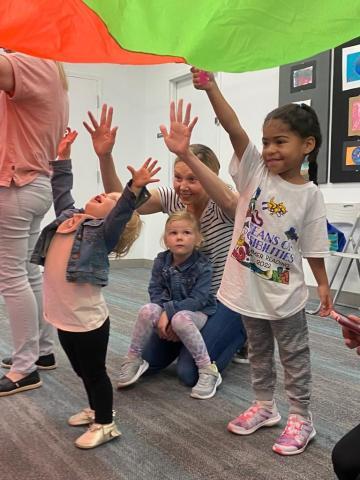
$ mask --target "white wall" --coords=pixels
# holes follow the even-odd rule
[[[170,82],[188,73],[190,67],[182,65],[166,65],[145,67],[105,65],[70,65],[65,66],[69,73],[98,78],[100,82],[100,103],[105,102],[114,107],[114,124],[120,125],[114,156],[120,178],[125,182],[129,175],[125,166],[130,163],[138,166],[146,157],[151,156],[158,159],[162,169],[159,175],[162,184],[167,185],[171,184],[172,172],[172,158],[165,147],[162,138],[157,138],[160,123],[168,124],[169,114],[169,102],[174,92]],[[219,74],[218,79],[224,95],[235,109],[245,128],[256,145],[261,146],[261,127],[266,114],[278,105],[279,72],[278,68],[240,74]],[[138,258],[153,259],[160,248],[160,238],[165,219],[165,215],[158,214],[143,218],[144,226],[142,234],[127,258]],[[328,184],[320,187],[327,203],[344,202],[360,202],[360,184],[353,184]],[[231,182],[226,168],[233,152],[227,135],[220,131],[217,153],[222,167],[219,175],[226,181]],[[192,97],[193,109],[199,117],[200,123],[203,109],[201,103],[203,92],[198,92],[199,104],[197,105],[196,95]],[[345,290],[359,292],[359,284],[357,276],[353,273]],[[82,141],[85,155],[92,155],[90,142],[85,131]],[[311,285],[316,285],[309,269],[305,266],[306,282]],[[76,92],[72,92],[72,102],[76,101]],[[193,137],[193,142],[196,143],[196,128]]]

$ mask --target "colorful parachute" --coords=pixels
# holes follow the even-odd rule
[[[266,68],[301,60],[336,46],[360,35],[360,2],[351,0],[122,0],[0,0],[0,46],[46,58],[51,58],[69,62],[98,62],[132,64],[155,64],[173,62],[182,62],[195,65],[207,70],[234,72],[248,71]]]

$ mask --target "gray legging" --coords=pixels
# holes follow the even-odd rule
[[[274,320],[266,320],[242,316],[243,322],[247,332],[249,345],[249,358],[251,366],[252,383],[255,394],[256,400],[272,400],[275,388],[276,376],[274,353],[275,338],[277,340],[280,358],[285,374],[285,388],[290,404],[289,413],[294,414],[299,414],[307,418],[309,413],[311,374],[310,355],[308,340],[308,332],[305,311],[301,311],[292,316],[284,319]]]

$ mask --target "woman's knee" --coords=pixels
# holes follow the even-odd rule
[[[198,370],[191,356],[191,362],[189,361],[186,362],[182,361],[178,361],[177,366],[177,374],[180,381],[187,386],[192,387],[195,385],[198,379]]]

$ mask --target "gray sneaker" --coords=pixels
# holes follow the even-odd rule
[[[118,385],[118,389],[126,387],[136,382],[141,375],[149,368],[148,362],[144,360],[140,357],[141,358],[133,358],[126,356],[121,364],[120,369]]]
[[[217,368],[215,362],[209,366],[204,368],[199,369],[199,378],[197,383],[192,389],[190,396],[194,398],[201,399],[208,399],[214,396],[216,392],[217,388],[222,382],[222,378]]]

